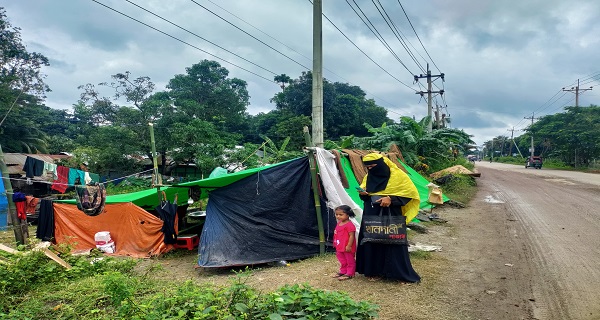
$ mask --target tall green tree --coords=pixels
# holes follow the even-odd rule
[[[5,9],[0,7],[0,81],[1,85],[19,92],[42,96],[51,89],[43,82],[45,76],[41,71],[41,67],[50,65],[48,59],[40,53],[33,52],[29,52],[26,48],[21,39],[20,28],[12,26],[8,20]]]
[[[84,140],[80,134],[77,141],[92,148],[91,141],[104,146],[109,151],[114,151],[113,157],[120,158],[135,155],[145,155],[152,159],[148,123],[153,123],[157,151],[163,160],[161,170],[162,174],[168,174],[172,168],[181,163],[195,163],[207,176],[215,166],[223,165],[229,158],[236,158],[236,152],[244,152],[233,147],[241,141],[241,136],[234,132],[243,130],[248,96],[245,81],[227,78],[228,71],[215,62],[205,60],[186,69],[187,74],[175,76],[169,83],[170,91],[154,92],[155,84],[147,77],[133,78],[129,72],[121,73],[112,76],[112,81],[98,84],[115,89],[113,95],[109,97],[101,96],[95,85],[89,84],[80,87],[82,94],[80,102],[74,106],[74,117],[88,138]],[[118,161],[123,164],[127,165],[127,161]],[[117,103],[124,100],[123,105]],[[107,143],[116,147],[109,147]]]
[[[170,80],[168,86],[170,96],[176,109],[192,119],[198,119],[212,123],[221,130],[229,132],[240,132],[240,128],[244,123],[244,119],[249,101],[249,94],[247,90],[247,83],[241,79],[228,77],[229,71],[215,61],[204,60],[185,69],[187,74],[179,74]]]
[[[552,157],[574,166],[587,165],[593,160],[600,157],[600,119],[600,106],[592,105],[588,107],[566,107],[564,112],[542,117],[536,122],[528,128],[527,132],[529,136],[533,135],[536,150],[536,154],[540,154],[546,157]]]
[[[373,126],[380,126],[384,123],[393,123],[387,116],[387,112],[383,107],[377,106],[373,99],[366,99],[366,94],[360,87],[338,82],[331,83],[324,78],[323,85],[323,112],[324,136],[328,139],[336,140],[343,136],[368,134],[363,122]],[[293,80],[285,90],[276,94],[270,101],[276,104],[276,109],[296,115],[311,117],[312,113],[312,72],[303,72],[298,79]]]
[[[20,28],[12,26],[9,21],[4,8],[0,8],[0,143],[4,146],[6,151],[19,152],[45,152],[47,148],[47,138],[41,129],[41,123],[34,119],[36,114],[49,114],[48,109],[41,104],[45,93],[49,91],[49,87],[44,82],[45,76],[42,72],[42,67],[49,65],[48,59],[40,53],[29,52],[22,42]]]

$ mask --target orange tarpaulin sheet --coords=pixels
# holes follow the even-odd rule
[[[164,235],[162,231],[163,221],[132,203],[126,203],[106,204],[104,212],[96,216],[88,216],[78,209],[76,205],[54,203],[55,233],[55,243],[77,242],[74,246],[75,250],[88,250],[96,247],[94,236],[97,232],[108,231],[116,246],[115,255],[143,258],[161,254],[173,249],[173,245],[165,245],[163,241]]]

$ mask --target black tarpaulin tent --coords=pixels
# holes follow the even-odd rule
[[[220,267],[257,264],[282,260],[293,260],[318,255],[320,250],[315,204],[311,187],[311,178],[308,157],[303,157],[258,170],[241,179],[211,191],[206,209],[206,218],[200,240],[198,265],[204,267]],[[327,246],[329,247],[336,221],[334,216],[323,204],[321,212],[324,224]],[[203,184],[209,184],[210,180],[228,179],[224,176],[203,180]],[[184,185],[194,185],[193,181]]]

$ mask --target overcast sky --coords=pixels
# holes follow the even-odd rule
[[[359,86],[381,106],[387,108],[389,118],[397,120],[400,115],[413,116],[418,120],[427,115],[427,103],[415,92],[427,89],[414,83],[412,75],[425,73],[393,34],[374,4],[381,4],[418,62],[423,67],[429,62],[433,74],[445,73],[445,82],[436,79],[434,90],[445,89],[444,99],[436,96],[436,101],[451,118],[451,127],[465,129],[479,145],[497,135],[510,135],[509,128],[522,129],[532,122],[523,118],[561,112],[564,105],[575,105],[575,93],[562,91],[562,87],[570,88],[581,78],[581,89],[600,84],[600,1],[596,0],[430,0],[426,1],[388,0],[349,0],[353,8],[344,0],[323,0],[323,12],[334,24],[323,18],[324,77],[330,81],[345,82]],[[29,51],[40,52],[50,59],[50,67],[45,68],[46,82],[51,88],[45,104],[54,108],[70,108],[79,99],[78,85],[110,81],[110,75],[129,70],[134,77],[149,76],[157,85],[157,90],[164,90],[168,80],[203,59],[216,60],[230,71],[230,75],[247,81],[251,100],[248,113],[267,112],[275,107],[269,101],[280,88],[272,81],[274,74],[286,74],[295,79],[312,65],[312,4],[307,0],[97,0],[102,3],[196,47],[189,46],[90,0],[3,0],[0,5],[5,7],[11,24],[21,28],[22,38]],[[600,86],[580,94],[579,106],[600,105]],[[398,57],[393,56],[353,11],[362,11]],[[135,6],[131,2],[194,33],[189,33]],[[200,38],[205,39],[248,60],[244,60]],[[402,9],[401,3],[416,32],[417,38]],[[336,25],[352,42],[345,38]]]

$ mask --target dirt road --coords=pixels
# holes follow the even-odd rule
[[[491,319],[529,318],[536,319],[600,319],[600,175],[546,169],[538,170],[521,166],[484,162],[476,162],[476,168],[483,176],[478,180],[479,188],[478,196],[471,204],[471,209],[481,209],[482,215],[490,217],[489,222],[495,224],[495,228],[473,227],[483,232],[496,230],[497,234],[489,234],[490,239],[483,238],[481,243],[469,245],[476,254],[471,254],[473,275],[481,278],[479,282],[483,288],[471,288],[472,308],[482,307],[479,316]],[[506,237],[504,252],[491,248],[497,241],[497,237]],[[496,268],[488,273],[494,279],[486,279],[485,268]],[[501,309],[500,300],[509,311]],[[500,259],[507,261],[502,266]],[[490,303],[497,307],[491,308]],[[487,296],[480,293],[487,292]]]

